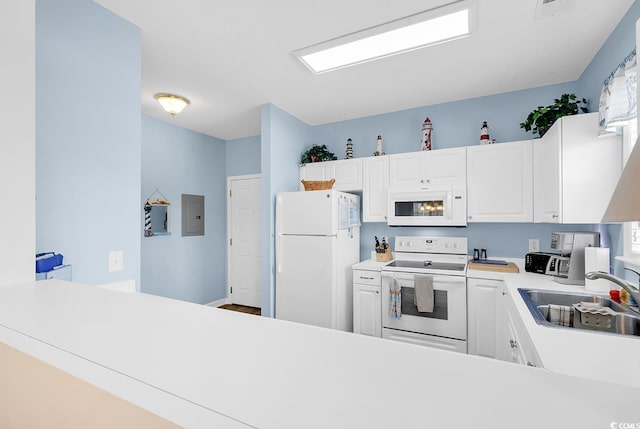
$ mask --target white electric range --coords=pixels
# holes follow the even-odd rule
[[[468,245],[466,237],[435,237],[397,236],[395,240],[395,260],[382,268],[382,306],[383,338],[397,340],[465,353],[467,352],[467,305],[466,278]],[[433,290],[433,312],[419,312],[415,302],[415,284],[416,276],[426,276]],[[395,279],[399,287],[400,297],[400,312],[393,308],[392,291]],[[424,277],[420,281],[424,283]]]

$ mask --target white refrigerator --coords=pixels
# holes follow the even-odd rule
[[[351,266],[360,261],[360,200],[359,196],[333,190],[321,190],[278,193],[276,197],[276,255],[275,318],[346,331],[353,331],[352,305],[352,275]]]

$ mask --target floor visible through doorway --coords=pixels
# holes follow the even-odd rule
[[[217,307],[219,308],[234,311],[246,313],[256,315],[261,315],[261,309],[259,308],[240,305],[234,304],[224,304],[224,305]]]

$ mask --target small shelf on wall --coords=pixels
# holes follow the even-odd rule
[[[144,236],[146,237],[170,235],[170,210],[171,204],[167,198],[157,189],[145,200],[144,207]]]

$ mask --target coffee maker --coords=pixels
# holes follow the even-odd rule
[[[555,276],[555,281],[563,284],[580,285],[585,285],[585,247],[600,247],[600,233],[594,232],[580,231],[582,232],[553,232],[551,240],[551,248],[560,252],[563,257],[560,261],[557,274]]]

